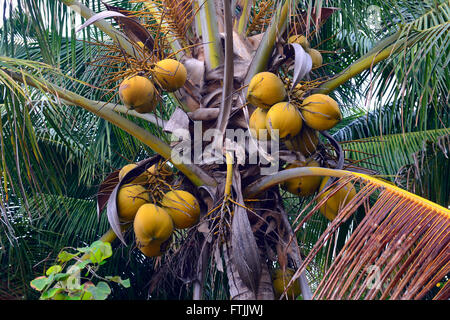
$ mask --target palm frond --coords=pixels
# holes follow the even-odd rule
[[[359,162],[360,166],[372,169],[379,172],[382,167],[384,177],[389,178],[393,181],[395,176],[402,167],[413,162],[413,154],[422,149],[422,146],[428,141],[436,141],[441,136],[450,134],[448,129],[436,129],[424,131],[412,132],[404,134],[396,134],[377,136],[346,142],[342,142],[343,148],[346,152],[346,157]]]
[[[411,155],[412,161],[399,169],[396,178],[395,183],[400,186],[445,207],[450,206],[450,187],[449,183],[450,179],[449,175],[450,171],[450,161],[449,157],[450,151],[450,135],[439,136],[437,139],[424,141],[421,149]]]
[[[450,243],[450,210],[402,189],[373,177],[353,172],[320,168],[296,168],[285,170],[272,176],[262,178],[246,188],[246,195],[251,197],[283,181],[297,176],[322,175],[341,177],[338,181],[322,191],[322,193],[332,187],[332,191],[317,202],[315,206],[311,203],[302,210],[294,222],[295,232],[299,231],[304,225],[331,196],[348,183],[358,186],[357,194],[344,205],[340,205],[338,213],[316,241],[313,247],[291,280],[289,286],[295,281],[321,250],[332,250],[340,226],[352,216],[360,206],[364,208],[365,215],[361,221],[353,230],[340,251],[334,251],[331,264],[324,267],[323,277],[313,295],[316,299],[420,299],[450,272],[448,247]],[[450,296],[449,286],[440,289],[435,298],[446,299]],[[376,202],[368,201],[372,196],[376,196]]]

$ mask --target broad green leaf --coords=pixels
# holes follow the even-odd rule
[[[72,259],[78,255],[78,252],[77,254],[73,254],[66,251],[61,251],[58,255],[57,259],[61,262],[66,262]]]
[[[130,281],[131,280],[127,279],[122,280],[120,276],[106,276],[105,278],[109,280],[120,284],[126,288],[129,288],[130,286]]]
[[[51,274],[55,274],[60,272],[62,269],[63,268],[59,265],[55,265],[51,266],[51,267],[47,269],[46,274],[48,277]]]
[[[71,292],[70,292],[68,296],[68,300],[81,300],[81,299],[83,295],[83,291],[79,290]]]
[[[54,280],[57,281],[62,281],[66,279],[68,279],[66,278],[70,275],[67,273],[58,273],[54,275]]]
[[[83,269],[89,264],[93,262],[89,259],[87,259],[79,263],[77,263],[77,265],[81,271]]]
[[[52,288],[44,292],[43,293],[40,298],[45,300],[53,298],[55,295],[63,291],[63,289],[61,288]]]
[[[111,292],[111,290],[109,286],[106,282],[101,281],[96,285],[98,286],[88,288],[88,291],[92,293],[95,300],[105,300]]]
[[[38,291],[42,291],[51,281],[45,276],[41,276],[36,278],[30,282],[30,286],[34,289]]]
[[[93,262],[94,263],[100,263],[104,260],[108,258],[112,255],[112,249],[110,243],[106,242],[98,241],[96,241],[91,245],[90,249],[91,248],[90,258]]]
[[[85,291],[82,296],[81,299],[82,300],[94,300],[94,297],[92,293],[88,291]]]

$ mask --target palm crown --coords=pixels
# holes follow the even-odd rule
[[[4,95],[2,109],[2,227],[0,235],[2,268],[6,279],[12,278],[14,291],[1,289],[0,295],[29,295],[29,272],[36,263],[45,262],[61,248],[101,239],[115,244],[116,251],[126,250],[132,259],[128,261],[132,270],[152,270],[150,279],[140,271],[133,275],[136,287],[130,295],[145,296],[142,287],[149,281],[152,294],[162,298],[177,295],[182,283],[190,284],[186,297],[200,298],[269,299],[302,295],[302,299],[449,298],[448,283],[437,288],[449,272],[446,250],[449,241],[448,180],[448,36],[450,5],[445,1],[396,2],[336,1],[235,1],[143,1],[113,1],[91,8],[75,0],[45,1],[40,3],[18,2],[29,14],[17,10],[4,19],[0,63],[0,78]],[[168,239],[152,232],[152,240],[160,240],[156,254],[135,249],[146,245],[131,222],[124,223],[118,201],[121,188],[143,176],[152,165],[155,171],[139,183],[150,196],[146,201],[163,206],[165,194],[182,189],[193,195],[202,211],[195,223],[187,228],[175,228]],[[265,166],[260,163],[236,163],[239,150],[248,161],[250,144],[260,141],[253,136],[244,144],[224,144],[225,130],[252,129],[255,109],[262,114],[262,128],[279,128],[279,171],[271,175],[260,174]],[[194,123],[200,123],[202,133],[217,129],[209,141],[200,141],[201,149],[217,145],[219,163],[176,162],[173,156],[177,130],[194,131]],[[259,91],[250,82],[263,72],[271,72],[280,83],[274,92],[261,86],[268,76],[258,79]],[[136,77],[152,81],[153,89],[143,85],[134,91],[123,82]],[[278,270],[292,270],[281,289],[274,291]],[[286,185],[291,182],[312,188],[310,193],[300,195]],[[137,94],[152,92],[151,108],[143,108]],[[124,258],[117,254],[108,266],[115,272],[126,272],[117,261]],[[370,286],[369,270],[376,271],[383,286]],[[185,69],[187,77],[174,87],[168,82]],[[129,162],[137,165],[119,180],[119,170]],[[285,106],[276,112],[271,108],[280,101],[293,106],[290,114]],[[160,62],[169,59],[181,63],[174,69]],[[319,117],[336,120],[326,127],[315,125],[326,122]],[[281,96],[267,104],[257,102],[277,96]],[[316,101],[319,95],[335,102]],[[314,103],[323,108],[307,111]],[[263,158],[270,161],[272,149]],[[287,287],[300,289],[293,294]],[[286,122],[298,116],[298,122]]]

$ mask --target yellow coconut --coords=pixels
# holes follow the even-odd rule
[[[199,219],[200,211],[200,207],[198,202],[196,198],[190,193],[186,191],[180,190],[174,190],[166,193],[162,199],[161,204],[165,209],[171,217],[174,223],[175,228],[182,229],[190,227],[197,223]]]
[[[340,111],[339,107],[336,101],[327,95],[321,94],[314,94],[304,99],[301,110],[303,119],[308,126],[313,129],[321,131],[326,130],[333,128],[336,124],[342,120],[342,115]]]
[[[119,176],[118,174],[119,180],[120,180],[124,179],[123,178],[128,172],[137,167],[137,165],[133,163],[129,164],[128,164],[123,167],[122,168],[119,172]]]
[[[310,45],[308,40],[307,39],[304,35],[292,35],[294,36],[290,36],[288,40],[288,43],[296,43],[301,45],[305,51],[308,51],[310,49]]]
[[[250,117],[249,122],[250,133],[255,137],[258,139],[265,140],[270,137],[270,134],[265,125],[266,123],[267,110],[260,108],[256,108]],[[265,131],[260,131],[260,130],[264,130]]]
[[[310,196],[315,193],[318,189],[320,185],[322,178],[321,176],[304,176],[302,177],[294,178],[286,181],[284,184],[284,188],[289,192],[296,195],[303,197]],[[303,162],[292,163],[285,168],[287,169],[302,167],[320,167],[319,163],[313,159],[307,159],[307,161]]]
[[[278,299],[282,295],[287,286],[289,282],[292,278],[294,274],[294,270],[289,268],[284,271],[281,269],[276,269],[273,274],[273,286],[275,295]],[[289,288],[286,292],[287,299],[294,299],[301,294],[301,289],[298,281],[295,281]]]
[[[147,245],[138,247],[139,249],[145,256],[150,257],[154,257],[162,255],[161,248],[161,242],[159,241],[150,241]]]
[[[165,59],[157,62],[154,68],[154,76],[160,85],[163,89],[169,92],[173,92],[184,86],[187,78],[187,71],[184,65],[180,62],[176,60],[172,59]]]
[[[310,128],[303,123],[301,131],[297,135],[290,139],[285,141],[285,144],[288,149],[294,151],[298,151],[302,153],[306,157],[308,157],[315,153],[319,139],[317,131]]]
[[[320,67],[323,63],[323,59],[321,54],[318,50],[314,49],[310,49],[308,52],[312,60],[312,66],[313,68]]]
[[[144,77],[140,76],[134,76],[123,80],[119,88],[119,95],[124,105],[140,113],[146,113],[151,112],[155,109],[157,102],[157,93],[155,88],[152,82],[148,79]]]
[[[146,203],[140,207],[135,216],[133,224],[134,231],[138,247],[146,246],[152,241],[161,243],[167,240],[172,235],[173,229],[173,223],[171,218],[165,209],[150,203]]]
[[[338,213],[340,208],[341,208],[351,201],[356,194],[356,190],[351,182],[349,182],[341,188],[332,196],[328,199],[324,205],[320,207],[320,211],[324,216],[330,220],[332,220],[336,217]],[[319,187],[320,191],[322,191],[330,177],[324,177]],[[333,187],[318,197],[318,201],[320,201],[331,192],[333,191]]]
[[[284,100],[286,96],[286,90],[283,83],[279,77],[273,73],[269,72],[260,72],[253,77],[250,82],[248,87],[247,98],[248,102],[257,107],[265,109],[269,109],[273,105]]]
[[[125,176],[125,175],[133,169],[137,167],[137,165],[133,163],[125,165],[119,172],[119,173],[118,177],[120,182]],[[147,176],[144,171],[144,173],[132,180],[132,183],[137,184],[145,184],[147,181]]]
[[[165,164],[161,166],[162,165],[155,164],[150,167],[147,169],[147,173],[150,175],[158,175],[156,174],[166,175],[170,174],[172,172],[170,167],[167,163],[163,163]]]
[[[287,102],[281,102],[272,106],[267,113],[266,120],[266,128],[270,133],[271,137],[275,136],[271,130],[278,129],[279,138],[293,137],[299,133],[302,127],[302,118],[299,110],[293,105]]]
[[[139,208],[144,204],[150,201],[150,196],[147,191],[142,185],[136,184],[126,184],[121,186],[117,194],[116,203],[118,211],[119,218],[124,221],[129,221],[133,220]]]

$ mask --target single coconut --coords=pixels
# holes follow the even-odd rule
[[[269,72],[260,72],[253,77],[250,82],[248,88],[247,94],[247,98],[248,102],[257,107],[265,109],[269,109],[273,105],[284,100],[286,96],[286,90],[283,83],[279,77],[273,73]]]
[[[304,197],[309,196],[315,193],[318,189],[320,185],[322,178],[321,176],[302,176],[304,177],[299,177],[287,180],[284,184],[284,188],[289,192],[296,195]],[[319,163],[313,159],[308,159],[304,162],[293,163],[287,166],[286,169],[296,168],[301,167],[320,167]]]
[[[157,93],[155,88],[152,82],[148,79],[144,77],[140,76],[133,76],[122,81],[119,88],[119,95],[121,100],[125,106],[136,111],[140,113],[148,113],[154,111],[157,103]]]
[[[187,71],[184,65],[180,62],[176,60],[172,59],[165,59],[157,62],[154,68],[153,72],[154,76],[159,84],[164,90],[169,92],[173,92],[184,86],[187,78]]]
[[[303,119],[308,126],[313,129],[321,131],[328,130],[332,128],[339,122],[342,120],[342,115],[340,111],[339,107],[336,101],[327,95],[323,94],[313,94],[303,100],[301,111]]]
[[[296,43],[301,45],[305,51],[309,51],[310,49],[310,44],[306,37],[303,35],[293,35],[289,37],[288,42],[289,43]]]
[[[322,214],[331,221],[338,215],[339,209],[343,207],[353,199],[356,194],[356,190],[351,182],[349,182],[344,186],[342,187],[325,202],[319,209]],[[330,188],[318,197],[318,201],[320,201],[333,191],[334,188]],[[330,177],[323,178],[319,188],[322,192],[326,184]],[[336,186],[337,188],[341,186]]]
[[[276,269],[273,274],[273,286],[275,295],[278,299],[281,296],[287,287],[288,284],[292,278],[294,274],[294,270],[289,268],[283,271],[282,269]],[[298,281],[294,281],[290,287],[286,291],[287,299],[294,299],[301,294],[301,289]]]
[[[139,208],[150,201],[150,196],[147,191],[142,185],[136,184],[126,184],[121,186],[117,194],[116,202],[119,218],[124,221],[129,221],[133,220]]]
[[[318,50],[314,49],[310,49],[308,52],[312,60],[312,66],[313,68],[320,67],[323,63],[323,59],[321,54]]]
[[[197,199],[190,193],[186,191],[180,190],[174,190],[166,193],[163,197],[161,204],[172,218],[175,228],[181,229],[188,228],[192,226],[198,222],[200,213],[200,207]]]
[[[275,133],[271,131],[278,129],[279,138],[292,137],[299,133],[302,127],[302,118],[300,113],[298,109],[293,105],[287,102],[281,102],[272,106],[267,113],[266,120],[266,128],[270,133],[271,137],[274,137]]]
[[[284,142],[287,148],[292,151],[297,151],[302,153],[305,157],[309,157],[316,152],[318,143],[319,142],[318,131],[310,128],[304,123],[303,123],[301,131],[297,135],[290,139],[285,141]]]
[[[139,249],[145,256],[150,257],[154,257],[162,255],[161,248],[161,243],[158,241],[150,241],[147,245],[138,247]]]
[[[137,244],[138,242],[138,247],[147,246],[151,241],[155,241],[161,243],[165,241],[172,235],[173,229],[173,223],[171,218],[165,209],[151,203],[147,203],[140,207],[135,216],[133,226]]]
[[[249,122],[250,133],[257,139],[262,140],[267,140],[270,136],[269,132],[266,128],[266,122],[267,110],[260,108],[256,108],[250,117]],[[265,131],[260,131],[260,130],[264,130]]]
[[[121,168],[121,169],[118,176],[120,182],[126,175],[126,174],[137,167],[137,165],[133,163],[129,164],[128,164]],[[144,173],[132,180],[132,183],[139,184],[145,184],[147,181],[147,175]]]

